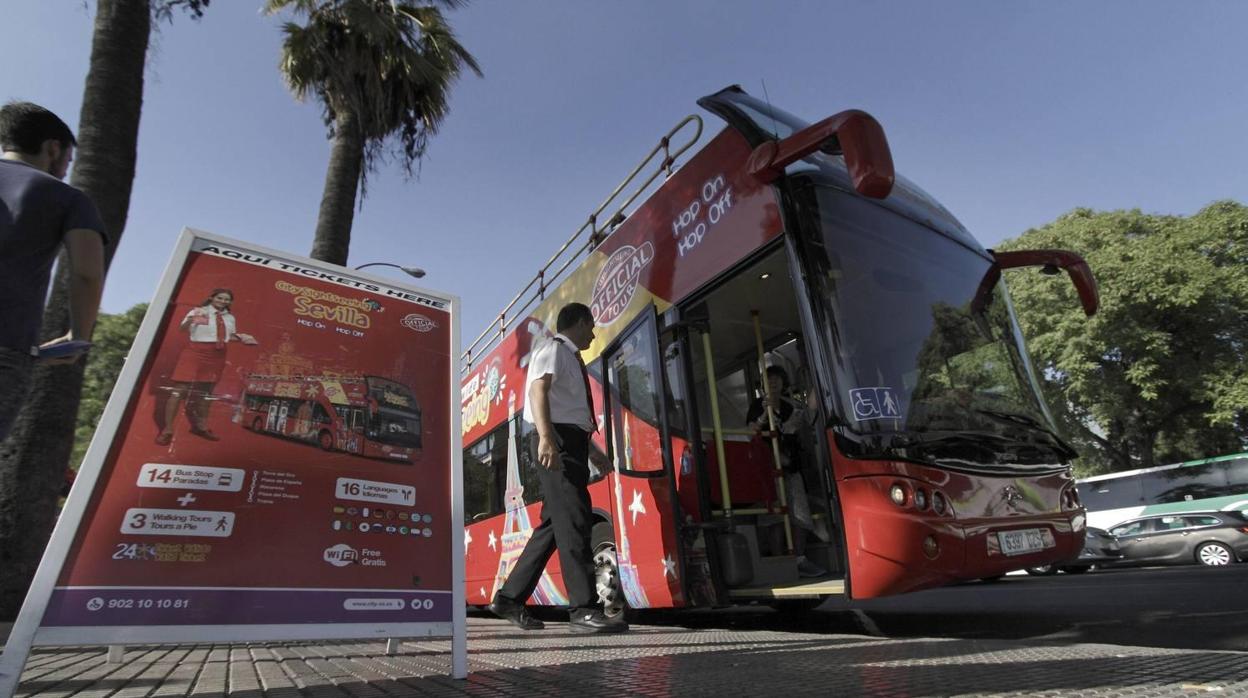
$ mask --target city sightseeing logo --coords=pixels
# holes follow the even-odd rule
[[[437,327],[437,323],[424,315],[413,313],[404,317],[401,322],[403,326],[418,332],[428,332]]]
[[[654,249],[652,243],[648,241],[639,246],[624,245],[610,255],[595,281],[591,301],[591,310],[597,325],[607,327],[622,315],[634,298],[639,283],[641,271],[654,259]]]
[[[326,549],[323,554],[324,561],[336,567],[343,567],[358,563],[360,559],[359,552],[353,548],[345,544],[341,543]]]
[[[381,306],[376,301],[369,299],[362,300],[283,281],[274,283],[277,290],[294,296],[294,314],[316,320],[326,320],[367,330],[371,324],[369,313],[381,310]]]

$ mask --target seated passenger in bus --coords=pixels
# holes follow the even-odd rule
[[[790,385],[787,372],[781,366],[773,365],[766,369],[768,387],[765,393],[752,401],[747,412],[747,424],[757,436],[768,438],[771,428],[766,407],[770,406],[779,440],[780,465],[783,472],[789,512],[792,520],[793,548],[798,557],[798,572],[801,577],[816,577],[828,574],[826,570],[805,556],[808,533],[817,531],[811,510],[803,473],[806,456],[802,448],[802,432],[810,427],[809,411],[800,402],[788,394]]]

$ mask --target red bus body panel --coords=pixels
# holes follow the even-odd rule
[[[839,452],[833,439],[829,439],[849,554],[850,588],[854,598],[870,598],[934,587],[961,580],[995,576],[1053,559],[1055,551],[1064,559],[1076,557],[1083,546],[1082,510],[1062,510],[1063,492],[1074,487],[1074,478],[1068,473],[1020,478],[973,476],[910,462],[849,459]],[[1047,529],[1053,536],[1055,548],[1038,553],[1009,557],[1001,553],[995,534],[1000,531],[1032,528]],[[890,488],[899,483],[910,493],[921,487],[929,498],[938,491],[950,503],[945,513],[937,515],[929,504],[924,510],[915,509],[912,496],[903,508],[890,499]],[[924,552],[923,541],[929,536],[935,539],[938,551],[934,557]],[[1020,498],[1006,496],[1007,486],[1019,490]]]

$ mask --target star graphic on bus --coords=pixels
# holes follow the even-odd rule
[[[469,550],[469,546],[473,539],[472,538],[470,530],[466,528],[465,531],[464,540],[465,556],[467,555]]]
[[[665,577],[669,575],[675,580],[677,577],[675,569],[675,562],[672,558],[669,552],[661,561],[664,568]]]
[[[492,549],[497,551],[497,544],[498,540],[493,530],[489,530],[488,546]]]
[[[634,490],[632,503],[628,506],[628,511],[632,512],[632,523],[635,527],[638,513],[645,515],[647,512],[642,499],[642,493],[638,490]]]

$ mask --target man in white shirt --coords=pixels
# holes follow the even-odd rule
[[[579,632],[598,633],[626,631],[627,623],[607,619],[597,607],[590,542],[593,519],[588,491],[590,436],[597,429],[587,371],[579,354],[593,342],[595,321],[588,306],[573,302],[561,308],[556,321],[557,336],[532,354],[527,373],[523,418],[535,427],[536,438],[530,444],[532,454],[541,467],[538,471],[544,497],[540,524],[535,528],[525,548],[489,607],[493,613],[528,631],[543,628],[543,623],[529,615],[523,604],[533,592],[551,555],[558,549],[563,581],[568,594],[571,630]]]

